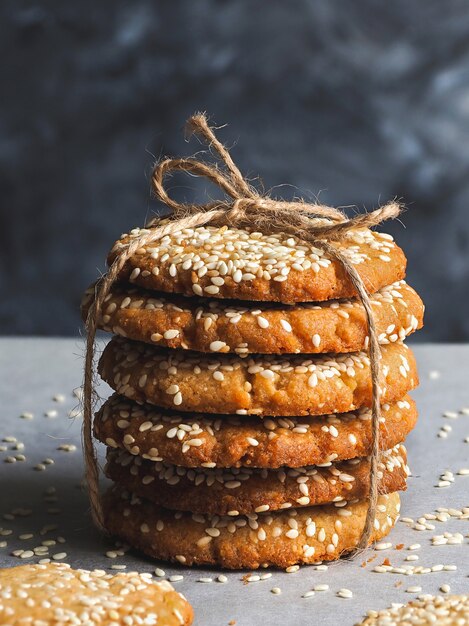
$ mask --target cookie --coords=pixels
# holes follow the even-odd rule
[[[389,609],[377,611],[370,611],[371,615],[362,622],[360,626],[408,626],[412,625],[419,626],[463,626],[469,623],[469,595],[431,596],[425,595],[404,605],[398,604]]]
[[[317,248],[293,237],[280,234],[264,235],[260,233],[226,227],[202,226],[191,229],[185,229],[141,248],[126,264],[121,273],[120,278],[152,290],[189,295],[246,300],[277,301],[289,303],[319,301],[356,296],[356,291],[341,264]],[[348,232],[343,243],[336,245],[356,267],[370,294],[405,277],[406,260],[403,252],[388,234],[373,232],[366,228]],[[136,228],[115,243],[108,257],[109,265],[113,261],[121,248],[134,238],[149,231]]]
[[[95,436],[110,447],[125,449],[129,452],[155,462],[161,462],[188,467],[241,467],[277,468],[282,466],[297,467],[328,463],[332,461],[367,456],[371,450],[371,414],[368,408],[344,415],[310,416],[299,418],[270,418],[177,414],[170,412],[162,412],[147,404],[141,406],[115,394],[107,401],[96,415],[94,425]],[[402,442],[415,425],[417,417],[416,405],[408,396],[391,405],[383,405],[380,443],[382,450],[389,449]]]
[[[157,507],[152,503],[115,488],[106,495],[104,506],[106,526],[111,533],[153,558],[179,562],[188,565],[214,565],[231,569],[255,569],[262,566],[286,567],[297,564],[334,560],[353,549],[358,543],[364,524],[368,503],[364,501],[295,509],[279,512],[254,513],[247,516],[212,516],[171,511]],[[400,501],[398,493],[379,496],[375,527],[371,541],[379,540],[390,531],[399,516]]]
[[[98,370],[102,378],[118,393],[139,402],[148,402],[164,408],[176,408],[182,411],[201,411],[210,413],[296,416],[346,412],[370,404],[372,395],[369,357],[366,352],[309,357],[302,355],[276,357],[259,355],[247,358],[221,354],[209,355],[162,349],[142,343],[115,337],[107,345],[101,357]],[[411,351],[401,342],[382,347],[382,402],[394,402],[418,384],[418,378],[415,360]]]
[[[106,475],[121,487],[164,508],[214,515],[241,514],[325,504],[347,500],[363,499],[368,495],[370,464],[367,458],[358,458],[318,467],[283,468],[276,470],[242,468],[236,469],[214,469],[202,468],[192,469],[146,460],[122,450],[108,449]],[[404,446],[398,446],[383,453],[379,469],[379,493],[390,493],[405,489],[409,470],[406,464],[406,451]]]
[[[158,582],[152,580],[152,575],[133,572],[110,575],[101,570],[90,571],[72,569],[69,565],[55,563],[46,565],[36,564],[0,569],[0,623],[10,626],[22,626],[28,624],[40,626],[54,626],[58,624],[109,624],[114,626],[136,624],[164,624],[168,626],[191,625],[193,618],[192,608],[185,598],[166,581]]]
[[[364,308],[357,299],[322,302],[318,304],[301,304],[293,307],[271,303],[266,304],[233,302],[176,296],[169,297],[139,288],[121,284],[115,286],[106,301],[99,325],[101,329],[131,339],[165,347],[186,349],[202,352],[211,352],[210,345],[223,345],[222,352],[234,352],[241,356],[251,353],[273,354],[292,353],[341,353],[358,351],[368,346],[368,330]],[[372,296],[372,306],[380,343],[385,344],[401,341],[422,326],[424,309],[422,301],[415,291],[402,280],[383,288]],[[96,286],[92,285],[85,294],[82,304],[82,313],[84,320],[93,299]]]

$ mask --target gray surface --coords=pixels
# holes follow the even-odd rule
[[[67,551],[67,561],[74,566],[107,568],[116,563],[125,563],[130,568],[151,573],[156,564],[135,552],[114,560],[107,559],[104,552],[113,545],[98,535],[91,526],[86,497],[78,487],[82,474],[81,452],[69,453],[56,451],[60,443],[79,443],[80,419],[69,420],[66,413],[77,404],[70,391],[80,384],[83,346],[80,340],[0,339],[0,393],[1,403],[0,438],[13,435],[25,444],[26,462],[11,464],[1,462],[10,452],[0,452],[0,516],[20,507],[33,508],[33,515],[9,521],[0,519],[0,527],[13,530],[13,535],[0,538],[9,542],[6,548],[0,548],[0,566],[12,566],[26,562],[10,555],[11,550],[39,545],[38,530],[46,523],[56,523],[60,527],[46,537],[64,536],[66,543],[50,550],[54,552]],[[436,531],[417,531],[400,522],[390,537],[393,543],[409,545],[418,542],[423,546],[417,553],[422,565],[457,564],[457,571],[414,576],[372,573],[372,568],[388,556],[393,565],[399,565],[410,552],[405,550],[368,551],[366,558],[377,556],[365,569],[360,566],[362,558],[354,562],[343,561],[332,565],[327,571],[318,571],[313,567],[305,567],[293,574],[275,571],[271,579],[243,585],[241,572],[228,573],[229,584],[196,582],[202,576],[217,576],[217,571],[163,566],[167,574],[182,573],[185,579],[174,585],[192,601],[196,614],[196,624],[207,626],[228,624],[233,618],[238,626],[261,624],[353,624],[367,609],[385,607],[391,602],[405,602],[415,595],[403,592],[411,585],[420,585],[424,592],[435,593],[442,583],[450,583],[454,593],[468,591],[469,547],[467,537],[463,545],[431,547],[431,537],[444,531],[468,533],[468,522],[454,519],[445,523],[436,522]],[[448,489],[434,489],[440,473],[448,468],[454,471],[469,465],[469,444],[463,442],[469,434],[469,416],[462,415],[457,419],[444,419],[441,414],[447,410],[456,411],[469,404],[469,346],[420,345],[416,349],[423,384],[414,395],[419,405],[421,418],[407,445],[414,475],[403,498],[403,515],[416,518],[440,506],[469,507],[469,477],[457,476],[454,484]],[[330,590],[304,600],[301,595],[319,582],[329,583]],[[59,503],[44,503],[44,489],[55,485],[59,498]],[[48,457],[56,462],[43,472],[33,471],[32,466]],[[354,592],[354,599],[336,598],[336,591],[344,586]],[[437,439],[437,432],[444,423],[453,426],[447,439]],[[18,418],[22,411],[31,411],[36,415],[31,422]],[[66,402],[59,404],[52,401],[52,396],[58,393],[66,394]],[[37,534],[32,540],[20,540],[17,536],[28,531]],[[45,418],[44,412],[52,408],[59,410],[57,418]],[[428,373],[436,369],[442,374],[438,380],[431,380]],[[60,514],[47,513],[47,507],[60,507]],[[282,595],[275,596],[270,591],[275,586],[282,588]]]

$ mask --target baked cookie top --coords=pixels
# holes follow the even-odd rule
[[[340,502],[330,505],[303,508],[277,512],[254,513],[246,516],[214,516],[168,511],[117,488],[108,493],[105,500],[105,518],[108,531],[154,558],[175,561],[188,565],[215,565],[232,569],[255,569],[261,566],[287,567],[296,564],[332,560],[354,549],[358,543],[365,520],[368,503],[363,500],[352,503]],[[389,494],[378,497],[377,512],[371,541],[378,540],[389,532],[399,515],[400,503],[399,494]]]
[[[322,355],[309,358],[305,355],[281,356],[268,356],[258,355],[246,358],[222,354],[209,355],[161,349],[150,345],[115,337],[107,345],[100,359],[98,369],[102,378],[118,393],[139,402],[148,402],[164,408],[176,408],[183,411],[201,411],[211,413],[297,416],[302,415],[347,412],[363,406],[370,406],[372,393],[369,356],[365,351],[341,355]],[[419,383],[416,365],[412,351],[400,342],[382,346],[382,402],[392,402],[400,398]]]
[[[365,310],[357,299],[336,300],[319,303],[305,303],[292,306],[270,303],[253,303],[173,296],[168,297],[141,288],[120,284],[114,286],[107,298],[99,320],[99,328],[130,339],[165,347],[187,349],[202,352],[213,352],[214,346],[220,352],[233,352],[241,356],[251,353],[269,354],[294,353],[340,353],[360,351],[368,346],[368,334]],[[419,295],[403,280],[381,288],[372,296],[371,301],[380,343],[384,345],[402,340],[422,326],[424,307]],[[84,320],[94,297],[95,284],[85,292],[82,304],[82,315]]]
[[[120,275],[121,279],[154,290],[209,297],[251,300],[279,301],[289,303],[325,300],[355,296],[356,292],[340,263],[331,259],[320,249],[300,241],[294,237],[277,234],[265,235],[235,228],[207,226],[201,226],[191,229],[185,229],[142,248],[127,262]],[[362,229],[348,232],[339,248],[356,267],[370,293],[405,277],[406,260],[403,252],[388,234]],[[123,245],[149,230],[136,228],[121,237],[114,245],[108,257],[110,265]]]
[[[158,582],[153,580],[151,574],[141,574],[133,572],[110,575],[101,570],[90,571],[73,569],[67,564],[55,563],[44,565],[39,564],[0,569],[0,623],[10,626],[22,626],[26,624],[35,624],[43,626],[55,626],[59,624],[101,624],[105,626],[115,626],[150,622],[172,626],[188,625],[192,623],[193,611],[187,600],[166,581]],[[97,618],[85,617],[91,608]]]
[[[368,458],[357,458],[346,461],[314,466],[273,470],[244,468],[215,469],[203,468],[191,469],[159,462],[148,461],[122,450],[108,449],[106,475],[123,488],[164,508],[205,514],[238,515],[324,504],[364,498],[368,495],[370,464]],[[391,493],[406,488],[406,479],[410,472],[406,464],[407,457],[405,447],[400,445],[383,453],[379,466],[379,493]]]
[[[334,461],[366,456],[371,452],[371,413],[369,409],[363,409],[343,415],[309,416],[298,418],[263,418],[244,416],[217,416],[201,414],[177,414],[170,412],[160,411],[148,404],[140,405],[114,394],[105,403],[96,416],[94,424],[95,436],[109,447],[125,449],[134,456],[140,456],[151,461],[168,463],[185,467],[241,467],[277,468],[283,466],[296,467],[325,464]],[[417,417],[415,403],[408,396],[391,405],[383,404],[380,444],[384,451],[402,442],[415,425]]]
[[[424,595],[406,604],[394,606],[392,608],[378,611],[370,611],[371,615],[362,622],[360,626],[406,626],[410,625],[417,626],[462,626],[469,623],[469,595],[454,595],[436,596]]]

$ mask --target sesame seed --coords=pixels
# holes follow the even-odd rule
[[[291,528],[293,529],[289,529],[285,534],[287,538],[294,539],[298,537],[299,535],[299,534],[298,530]]]
[[[379,542],[374,545],[374,549],[378,551],[385,550],[392,548],[392,543],[390,542]]]
[[[265,329],[269,327],[269,323],[267,319],[261,316],[258,316],[257,318],[257,322],[260,328]]]
[[[27,551],[19,551],[21,552],[17,555],[22,559],[32,558],[34,556],[35,556],[33,551],[29,550],[25,550]]]
[[[211,342],[209,347],[211,351],[217,352],[223,349],[227,345],[225,342],[221,341],[214,341],[212,342]]]

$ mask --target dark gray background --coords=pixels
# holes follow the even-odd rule
[[[409,255],[409,281],[421,292],[427,304],[426,332],[419,333],[419,340],[468,341],[469,129],[469,6],[466,0],[321,1],[303,0],[181,0],[141,1],[97,0],[34,2],[3,0],[0,4],[2,83],[0,106],[0,227],[1,263],[0,334],[77,334],[80,324],[77,311],[81,292],[104,268],[105,253],[119,233],[141,223],[157,206],[151,199],[148,177],[155,155],[190,153],[200,146],[184,144],[181,132],[184,120],[195,110],[207,110],[217,124],[230,123],[221,133],[244,172],[261,175],[266,189],[285,182],[275,193],[289,197],[294,193],[333,204],[373,208],[393,196],[403,197],[410,207],[401,224],[388,226]],[[203,198],[199,181],[187,178],[173,193],[190,198]]]

